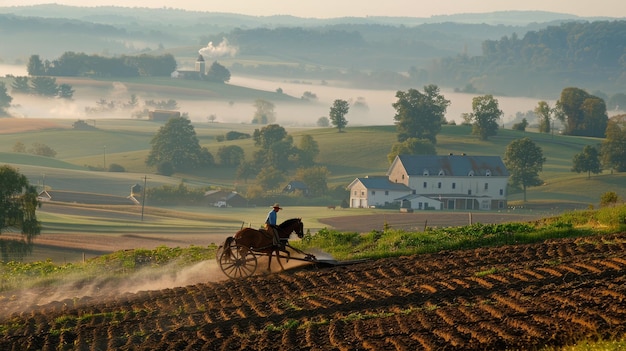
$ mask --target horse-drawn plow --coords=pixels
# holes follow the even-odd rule
[[[294,232],[301,238],[303,237],[303,225],[298,217],[284,222],[277,227],[277,231],[280,238],[280,244],[274,244],[271,234],[264,231],[251,228],[244,228],[237,232],[234,236],[227,238],[223,244],[219,246],[216,256],[217,262],[224,274],[230,278],[242,278],[251,276],[256,273],[260,257],[268,257],[267,271],[270,271],[272,257],[276,257],[280,267],[284,270],[281,259],[288,261],[293,260],[309,263],[318,267],[331,267],[355,264],[366,261],[365,259],[360,260],[340,261],[329,259],[318,259],[312,254],[304,252],[290,245],[288,241],[289,236]],[[292,256],[292,253],[297,254],[301,256]]]

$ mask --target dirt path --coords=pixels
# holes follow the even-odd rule
[[[583,339],[621,337],[626,331],[626,233],[583,239],[553,240],[538,244],[510,246],[376,260],[349,266],[319,269],[311,265],[279,273],[228,281],[199,283],[182,287],[123,294],[99,294],[67,299],[39,306],[24,306],[0,325],[0,349],[64,349],[87,350],[123,349],[146,350],[496,350],[510,349],[531,350],[547,345],[557,346]],[[12,301],[3,301],[0,305],[10,306]]]

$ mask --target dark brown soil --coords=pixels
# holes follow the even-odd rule
[[[25,306],[0,322],[0,350],[506,350],[534,350],[546,345],[558,346],[584,339],[621,338],[626,331],[626,233],[575,239],[552,240],[537,244],[510,246],[375,260],[348,266],[321,268],[309,265],[279,273],[168,289],[124,294],[87,296],[35,306]]]

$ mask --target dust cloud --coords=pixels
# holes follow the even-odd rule
[[[79,307],[83,304],[91,304],[95,301],[103,302],[114,299],[125,294],[143,291],[151,291],[221,281],[228,279],[223,273],[215,260],[208,260],[183,268],[177,268],[175,263],[159,268],[144,268],[123,278],[114,278],[106,275],[86,278],[71,277],[44,287],[36,287],[26,290],[5,291],[0,293],[0,320],[5,319],[15,313],[23,313],[40,306],[55,302],[60,302],[71,308]]]
[[[175,262],[159,268],[147,267],[122,278],[118,278],[105,275],[94,277],[69,277],[60,282],[54,282],[44,287],[36,287],[26,290],[17,290],[0,292],[0,321],[5,319],[16,313],[27,313],[34,308],[38,308],[48,304],[57,302],[65,305],[69,308],[74,308],[92,304],[96,301],[101,303],[115,299],[126,294],[133,294],[143,291],[154,291],[207,283],[224,281],[229,279],[221,270],[215,259],[203,261],[183,268],[178,268]],[[285,270],[295,269],[312,263],[294,258],[300,257],[295,253],[289,261],[282,257],[281,262]],[[267,270],[268,260],[267,256],[258,256],[258,263],[255,274],[269,274]],[[280,272],[281,268],[274,256],[271,263],[271,274]],[[332,256],[321,251],[315,251],[314,255],[319,259],[332,259]]]

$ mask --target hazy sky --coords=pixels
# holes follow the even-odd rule
[[[213,12],[224,12],[263,16],[285,14],[301,17],[311,17],[328,18],[350,16],[360,17],[371,16],[392,16],[429,17],[435,15],[466,13],[477,13],[508,10],[537,10],[572,14],[582,16],[595,16],[626,17],[626,2],[622,0],[598,0],[594,1],[566,0],[441,0],[427,1],[405,0],[372,0],[368,1],[358,0],[180,0],[176,1],[166,0],[66,0],[51,1],[31,0],[0,0],[0,6],[30,5],[55,2],[61,4],[80,6],[93,6],[108,5],[128,7],[164,7]]]

